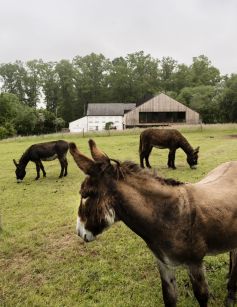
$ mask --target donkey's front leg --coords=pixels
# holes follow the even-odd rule
[[[64,160],[65,159],[61,158],[59,160],[61,168],[61,169],[60,173],[59,178],[62,178],[64,174],[65,165],[64,164]]]
[[[39,161],[35,161],[36,167],[37,176],[36,176],[35,180],[38,180],[40,177],[40,162]]]
[[[189,266],[189,276],[191,281],[194,294],[199,303],[200,306],[202,307],[206,307],[208,302],[209,294],[208,289],[208,285],[205,276],[203,264],[201,263],[202,264],[197,264]]]
[[[168,162],[167,164],[169,168],[171,168],[176,169],[175,164],[175,159],[176,149],[170,149],[169,151],[168,158]]]
[[[177,288],[175,274],[174,270],[172,267],[168,266],[159,260],[158,261],[158,266],[162,284],[163,299],[166,307],[175,307],[177,302]]]
[[[41,161],[39,161],[40,169],[42,170],[44,178],[45,176],[46,178],[46,173],[43,165]]]
[[[229,274],[229,280],[227,285],[228,293],[226,300],[226,306],[235,306],[236,299],[237,285],[237,249],[230,251],[230,255]]]

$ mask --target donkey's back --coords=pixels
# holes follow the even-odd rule
[[[183,136],[178,130],[174,129],[155,129],[151,128],[143,131],[140,136],[141,142],[141,146],[147,146],[147,145],[160,148],[164,148],[179,147],[180,142],[185,138]]]
[[[41,143],[34,144],[29,147],[28,151],[30,160],[33,161],[40,159],[41,160],[53,160],[53,159],[65,157],[67,153],[69,147],[68,142],[61,140],[56,140],[58,141],[53,141]]]
[[[193,184],[187,184],[186,189],[188,193],[190,201],[190,205],[195,211],[195,222],[192,227],[194,235],[198,234],[199,240],[201,237],[206,250],[206,254],[225,252],[237,248],[237,161],[232,161],[230,162],[224,163],[213,170],[203,179],[197,183]],[[194,242],[198,242],[197,237]]]

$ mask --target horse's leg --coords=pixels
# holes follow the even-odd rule
[[[59,178],[62,178],[64,173],[64,159],[63,158],[59,158],[60,166],[61,164],[61,169],[60,173]]]
[[[44,178],[45,176],[46,178],[46,173],[43,165],[41,161],[39,161],[39,165],[41,170],[42,170]]]
[[[40,165],[39,161],[35,161],[36,167],[37,177],[34,179],[37,180],[40,178]]]
[[[65,166],[64,172],[64,176],[67,176],[67,172],[68,162],[66,157],[64,160],[64,168]]]
[[[152,150],[152,146],[151,146],[146,150],[145,154],[145,158],[146,166],[149,168],[151,168],[151,166],[149,162],[149,157]]]
[[[208,302],[209,294],[208,289],[208,285],[205,276],[203,264],[202,263],[199,265],[193,265],[189,266],[189,276],[191,281],[194,294],[199,303],[200,306],[202,307],[206,307]]]
[[[167,163],[169,168],[171,168],[176,169],[175,164],[175,159],[176,149],[173,149],[173,148],[169,150],[168,159],[168,163]]]
[[[162,287],[163,299],[166,307],[175,307],[177,302],[177,288],[175,274],[174,269],[166,265],[160,261],[158,259],[158,266],[161,279]]]
[[[227,287],[228,292],[226,300],[226,306],[234,306],[236,301],[237,283],[237,249],[230,251],[230,255],[229,274],[229,278],[228,282]]]

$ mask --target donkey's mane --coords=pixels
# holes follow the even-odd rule
[[[180,147],[184,150],[186,154],[192,154],[194,150],[193,148],[185,137],[182,137],[180,141]]]
[[[184,183],[171,178],[165,178],[158,176],[156,171],[155,170],[151,171],[150,169],[146,169],[142,168],[137,164],[131,161],[127,161],[121,162],[117,160],[109,159],[114,162],[115,162],[114,167],[119,178],[123,178],[126,174],[132,175],[133,174],[137,174],[142,177],[147,178],[153,178],[157,180],[163,185],[177,186],[180,185],[184,184]]]
[[[29,151],[29,147],[22,155],[20,159],[19,160],[19,164],[23,163],[27,163],[29,160],[27,157]]]

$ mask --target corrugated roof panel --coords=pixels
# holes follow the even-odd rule
[[[136,104],[134,103],[89,103],[87,109],[87,116],[123,116],[125,112],[126,111],[131,110],[136,107]]]

